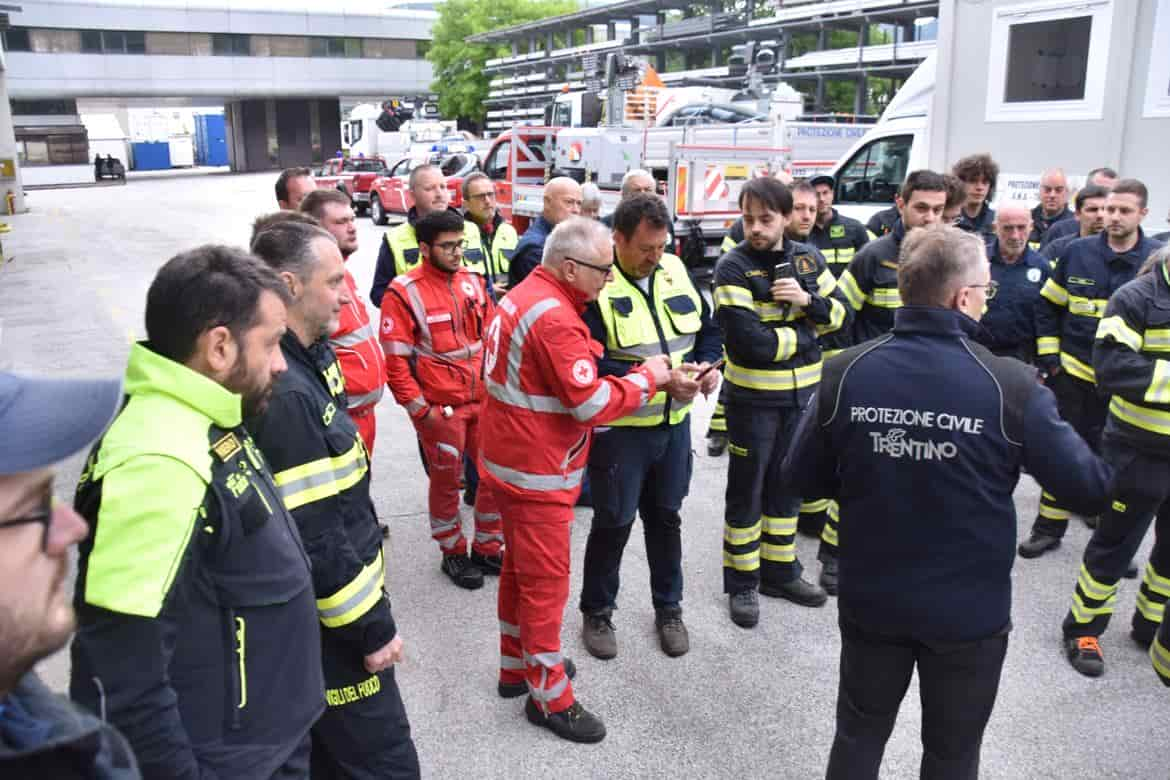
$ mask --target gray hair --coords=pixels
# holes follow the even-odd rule
[[[1170,263],[1170,245],[1165,245],[1154,252],[1150,254],[1137,273],[1140,276],[1151,272],[1159,266]]]
[[[631,169],[625,173],[622,179],[621,186],[621,197],[626,198],[630,197],[632,193],[629,189],[631,181],[636,178],[645,177],[653,180],[653,175],[648,171],[644,169]]]
[[[547,238],[542,255],[542,265],[550,269],[559,268],[567,257],[588,263],[596,262],[597,249],[612,241],[611,231],[602,222],[584,217],[571,217],[557,225]]]
[[[602,199],[600,188],[593,182],[588,182],[582,185],[582,208],[595,205],[600,207]]]
[[[437,165],[427,163],[413,168],[410,173],[408,179],[408,189],[412,191],[417,187],[419,177],[424,173],[434,171],[441,175],[441,171]]]
[[[258,231],[252,241],[250,251],[277,272],[291,272],[304,281],[310,278],[319,258],[313,244],[318,240],[325,239],[336,245],[336,238],[319,225],[287,220],[273,223]]]
[[[904,305],[947,307],[959,288],[974,283],[979,270],[988,264],[984,241],[976,235],[951,226],[941,226],[932,228],[910,230],[902,244],[898,266],[898,289]]]

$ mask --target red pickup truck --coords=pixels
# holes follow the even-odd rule
[[[363,214],[369,207],[371,189],[375,180],[388,173],[388,167],[385,159],[380,156],[374,157],[337,157],[327,160],[324,165],[315,175],[318,188],[338,189],[349,196],[356,211]]]

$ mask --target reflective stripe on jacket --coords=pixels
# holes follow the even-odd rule
[[[385,363],[377,332],[370,320],[364,303],[359,297],[354,279],[347,269],[345,273],[345,280],[350,296],[350,303],[342,308],[338,329],[330,338],[330,344],[336,353],[344,377],[348,409],[356,410],[376,404],[382,397],[384,385]]]
[[[481,478],[491,479],[496,489],[524,499],[571,505],[579,493],[589,449],[592,428],[623,417],[647,402],[657,389],[648,371],[638,367],[624,377],[599,377],[595,359],[603,353],[602,345],[591,339],[581,316],[585,305],[584,295],[539,267],[501,301],[486,331],[484,364],[488,395],[481,414]]]

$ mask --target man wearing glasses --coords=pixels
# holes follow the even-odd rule
[[[483,278],[462,266],[464,219],[455,213],[442,211],[428,214],[414,223],[423,262],[391,283],[382,301],[380,334],[387,365],[388,384],[398,403],[406,409],[418,433],[429,469],[429,509],[431,533],[442,553],[441,570],[457,586],[473,590],[482,586],[484,574],[498,575],[502,566],[503,534],[492,490],[482,483],[475,497],[475,529],[470,558],[459,512],[459,481],[465,452],[474,456],[478,449],[480,403],[485,395],[482,377],[484,328],[494,308]]]
[[[1052,393],[1035,379],[1035,370],[1017,361],[996,356],[972,340],[993,283],[982,237],[948,226],[908,233],[901,249],[896,277],[903,306],[894,313],[894,331],[827,360],[822,380],[802,418],[781,475],[795,492],[838,499],[840,528],[838,621],[842,640],[836,731],[826,775],[829,780],[876,780],[885,746],[916,668],[922,713],[922,778],[977,778],[982,735],[994,706],[1011,625],[1011,574],[1017,522],[1012,496],[1022,466],[1070,505],[1091,513],[1107,504],[1110,471],[1059,416]]]
[[[548,237],[540,266],[502,300],[486,330],[484,368],[488,394],[483,410],[480,462],[481,487],[494,489],[501,511],[507,547],[499,588],[500,662],[498,693],[506,698],[529,695],[524,710],[529,721],[573,742],[600,742],[606,734],[603,722],[579,704],[570,681],[574,668],[561,654],[560,633],[569,590],[570,528],[590,449],[592,429],[626,416],[648,403],[671,379],[668,357],[652,354],[623,376],[599,376],[596,359],[604,352],[580,317],[588,303],[597,299],[615,271],[610,231],[598,221],[574,217],[559,224]]]
[[[464,264],[473,271],[482,272],[486,277],[494,300],[506,294],[508,286],[508,273],[511,260],[519,240],[516,230],[498,211],[493,181],[483,172],[475,172],[465,178],[462,185],[465,220],[475,225],[480,234],[480,247],[468,247],[465,253]]]
[[[995,238],[987,242],[993,285],[987,288],[987,309],[982,318],[983,331],[976,338],[997,355],[1013,357],[1030,364],[1035,357],[1035,310],[1040,298],[1040,292],[1049,275],[1050,263],[1029,246],[1028,238],[1033,228],[1031,215],[1024,206],[1008,201],[997,208],[994,226]]]
[[[121,396],[117,380],[46,380],[0,374],[0,460],[0,777],[98,777],[127,780],[141,777],[128,743],[113,727],[49,692],[32,669],[36,663],[66,645],[76,623],[66,584],[69,549],[86,537],[87,525],[68,504],[53,500],[54,465],[84,448],[101,433],[115,413]]]

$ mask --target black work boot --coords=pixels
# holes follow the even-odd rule
[[[714,457],[718,457],[724,454],[728,446],[729,439],[727,433],[712,433],[707,436],[707,451],[709,456]]]
[[[1104,660],[1097,637],[1091,636],[1067,638],[1065,642],[1066,654],[1071,665],[1081,674],[1090,677],[1097,677],[1102,675],[1104,671]]]
[[[759,589],[761,594],[772,597],[783,598],[802,606],[817,607],[822,606],[827,600],[827,592],[820,587],[801,578],[799,578],[790,582],[778,585],[761,582]]]
[[[1137,579],[1139,571],[1137,563],[1131,560],[1127,567],[1126,571],[1124,572],[1123,577],[1127,579]]]
[[[664,607],[656,610],[655,622],[662,650],[667,655],[671,657],[678,657],[686,654],[689,650],[689,636],[682,619],[682,607]]]
[[[730,594],[729,601],[730,617],[735,624],[744,628],[751,628],[758,624],[759,616],[759,605],[757,592],[753,587]]]
[[[470,561],[481,570],[484,575],[489,576],[499,576],[502,570],[503,558],[503,550],[495,555],[485,555],[472,551],[470,555]]]
[[[510,683],[498,682],[498,695],[502,698],[515,698],[523,695],[529,692],[527,684],[524,680],[517,683]],[[562,663],[565,674],[570,680],[574,680],[576,673],[575,663],[569,658],[564,658]]]
[[[616,657],[618,649],[615,629],[612,622],[612,610],[607,609],[593,613],[585,613],[584,618],[582,638],[586,648],[591,655],[602,660],[608,660]]]
[[[1021,557],[1028,559],[1036,558],[1051,550],[1055,549],[1060,546],[1061,540],[1056,537],[1038,533],[1032,532],[1027,540],[1021,543],[1018,548],[1018,552]]]
[[[453,583],[462,588],[472,590],[482,587],[484,580],[483,572],[465,555],[444,555],[441,564],[441,571],[451,579]]]
[[[545,716],[531,696],[526,700],[525,711],[528,720],[535,725],[546,727],[561,738],[578,743],[596,743],[602,741],[606,735],[606,729],[601,719],[589,712],[576,701],[566,710]]]
[[[819,579],[819,584],[829,596],[837,596],[838,592],[838,564],[837,560],[831,558],[822,562],[822,567]]]

